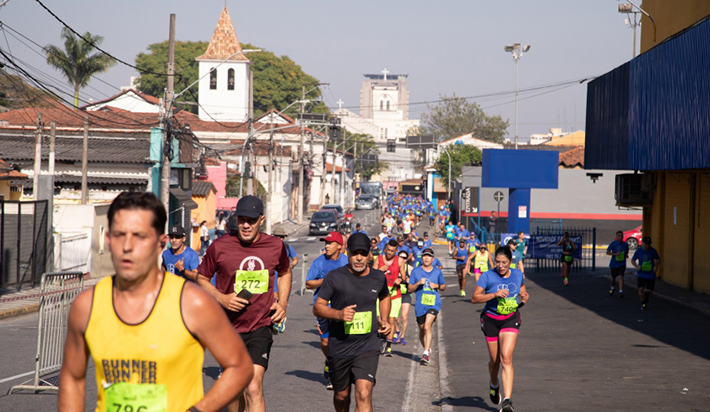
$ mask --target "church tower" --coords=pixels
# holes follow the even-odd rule
[[[386,68],[379,74],[365,74],[361,92],[360,113],[361,117],[377,120],[409,120],[409,93],[407,83],[408,74],[391,74]]]
[[[205,121],[244,122],[248,121],[249,105],[249,92],[250,62],[243,54],[239,54],[242,50],[227,9],[226,4],[222,11],[215,30],[206,52],[195,59],[199,64],[199,118]]]

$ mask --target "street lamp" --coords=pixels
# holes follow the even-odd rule
[[[633,23],[628,17],[624,20],[626,24],[633,29],[633,58],[637,57],[636,56],[636,28],[640,23],[637,18],[639,13],[642,13],[648,17],[651,22],[653,26],[653,40],[655,43],[656,37],[656,27],[655,22],[651,16],[645,11],[633,3],[629,0],[628,3],[623,3],[618,5],[618,12],[625,14],[634,14]]]
[[[448,185],[447,196],[447,200],[449,200],[451,196],[451,159],[450,155],[446,149],[443,149],[443,152],[447,154],[449,162],[448,163]]]
[[[519,43],[515,43],[512,45],[507,45],[504,47],[504,51],[511,52],[515,62],[515,149],[518,150],[518,62],[521,57],[523,53],[529,51],[531,45],[522,45]]]
[[[304,166],[305,150],[304,152],[305,144],[305,126],[301,118],[300,131],[300,146],[299,169],[299,178],[298,193],[297,206],[298,210],[297,213],[297,222],[299,225],[303,223],[303,207],[304,185]],[[307,94],[323,85],[329,85],[329,83],[320,83],[310,84],[302,83],[302,101],[305,101]],[[305,103],[302,103],[300,109],[301,116],[305,111]],[[306,92],[306,85],[310,86],[314,86]]]

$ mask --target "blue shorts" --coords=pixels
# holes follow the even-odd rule
[[[317,324],[318,332],[320,336],[321,339],[328,339],[329,337],[329,324],[330,320],[325,319],[317,317]]]

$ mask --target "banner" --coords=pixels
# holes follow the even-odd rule
[[[557,245],[564,236],[561,234],[553,234],[549,235],[531,235],[530,242],[528,248],[528,257],[535,259],[560,259],[562,251],[562,247]],[[573,253],[574,260],[582,260],[582,235],[578,236],[570,236],[570,240],[574,243],[576,249]]]

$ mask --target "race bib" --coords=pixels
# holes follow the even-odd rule
[[[476,249],[475,246],[472,245],[468,247],[470,248],[468,249],[470,253],[473,253],[475,250]]]
[[[163,384],[136,384],[121,382],[112,385],[104,389],[105,394],[107,411],[116,412],[167,412],[167,386]]]
[[[641,267],[642,271],[651,271],[653,267],[651,261],[644,261],[646,262],[642,262]]]
[[[403,294],[407,294],[408,292],[408,288],[406,284],[402,283],[401,285],[400,283],[400,293]]]
[[[269,273],[267,269],[253,271],[237,270],[236,273],[234,288],[235,286],[235,293],[239,293],[242,289],[246,289],[253,294],[262,294],[268,292],[269,277]]]
[[[625,255],[622,251],[622,253],[616,256],[615,255],[616,261],[624,261],[625,259]]]
[[[564,258],[565,262],[572,262],[573,260],[573,256],[569,255],[565,255]]]
[[[497,298],[498,300],[497,312],[502,315],[510,314],[516,311],[518,307],[517,297],[508,297],[506,298]]]
[[[512,269],[516,268],[516,264],[515,263],[511,263],[510,266],[511,270]]]
[[[434,306],[436,303],[436,295],[427,293],[421,295],[421,304],[427,306]]]
[[[395,297],[396,296],[398,291],[398,287],[396,286],[392,286],[394,287],[390,288],[390,295],[391,297]]]
[[[451,232],[447,232],[447,239],[454,239],[454,234]]]
[[[354,314],[353,321],[349,321],[344,322],[345,328],[345,333],[355,335],[362,334],[366,334],[371,332],[372,322],[372,314],[371,310],[366,312],[357,312]]]

